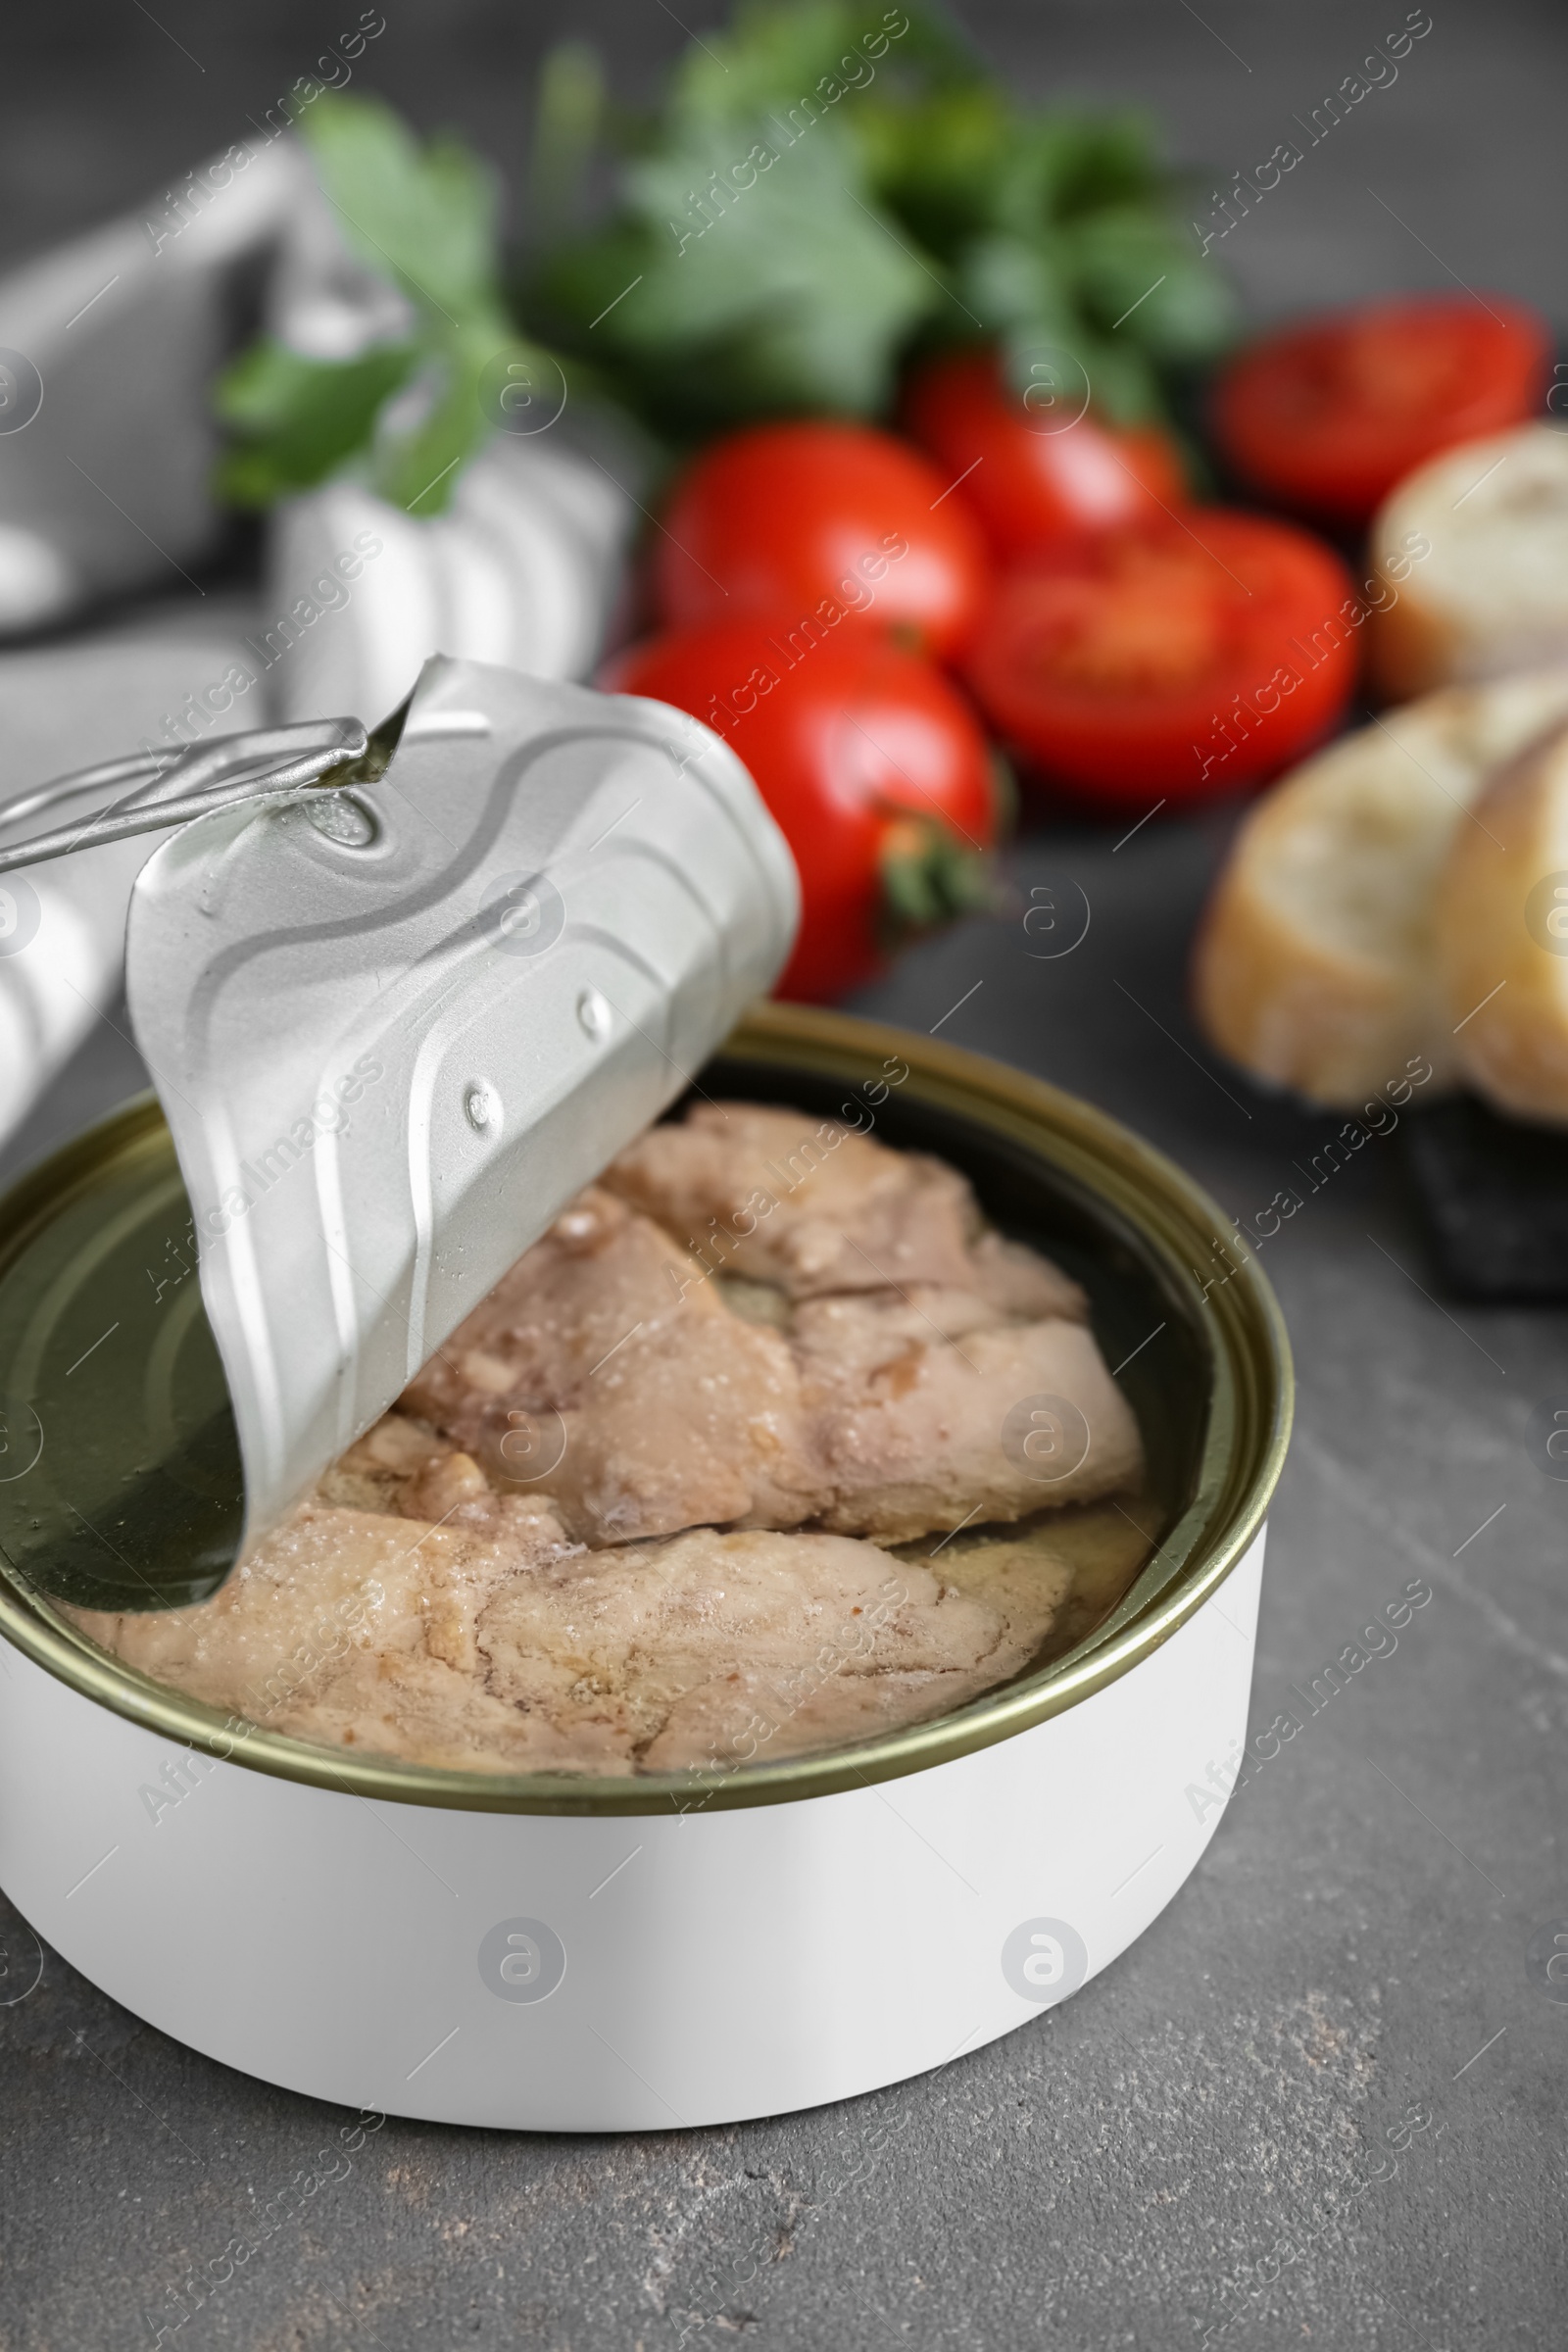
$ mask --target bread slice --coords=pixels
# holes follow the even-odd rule
[[[1456,1076],[1465,1033],[1457,1039],[1434,921],[1435,890],[1456,834],[1488,846],[1470,810],[1490,770],[1568,715],[1568,670],[1444,691],[1355,732],[1305,762],[1256,805],[1241,829],[1202,920],[1194,958],[1194,997],[1199,1021],[1215,1047],[1265,1083],[1287,1087],[1325,1104],[1356,1107],[1422,1058],[1442,1081]]]
[[[1536,422],[1451,449],[1416,469],[1390,495],[1373,525],[1368,554],[1391,592],[1370,617],[1369,663],[1375,686],[1395,703],[1446,686],[1515,674],[1568,660],[1568,433]]]
[[[1461,1069],[1466,1079],[1504,1110],[1522,1118],[1568,1124],[1568,727],[1565,723],[1531,745],[1493,776],[1475,808],[1476,823],[1455,830],[1436,897],[1436,924]]]

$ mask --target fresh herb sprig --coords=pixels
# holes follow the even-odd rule
[[[314,486],[356,460],[364,460],[375,488],[398,506],[423,516],[447,506],[462,466],[493,429],[482,403],[480,374],[491,363],[529,365],[531,350],[517,335],[502,291],[496,179],[489,168],[454,137],[420,143],[391,108],[376,99],[325,93],[298,126],[349,248],[403,296],[406,331],[342,362],[308,358],[271,336],[256,341],[220,377],[216,410],[234,437],[219,467],[218,492],[230,504],[257,508]]]
[[[1176,206],[1181,182],[1159,160],[1152,125],[1138,114],[1019,106],[936,10],[749,0],[726,32],[691,45],[675,67],[661,108],[636,117],[600,109],[598,149],[612,152],[617,194],[608,220],[537,252],[520,287],[521,308],[557,345],[607,366],[620,397],[658,429],[683,440],[758,416],[813,411],[876,415],[892,406],[901,362],[925,344],[994,339],[1020,389],[1047,360],[1082,370],[1098,412],[1116,423],[1142,422],[1164,415],[1166,381],[1211,357],[1229,337],[1234,313],[1228,284],[1185,236]],[[534,153],[561,166],[538,191],[545,216],[559,220],[587,181],[594,86],[590,62],[574,47],[546,66]]]
[[[500,248],[495,173],[455,137],[421,143],[387,104],[371,98],[323,92],[298,126],[349,247],[402,298],[401,330],[342,361],[310,357],[270,336],[249,347],[219,380],[215,404],[231,436],[217,482],[229,504],[264,508],[353,466],[393,503],[420,515],[438,514],[494,425],[480,377],[566,359],[574,385],[612,395],[671,443],[688,444],[738,422],[778,414],[888,414],[906,361],[944,341],[994,340],[1020,390],[1048,370],[1078,369],[1099,414],[1119,424],[1160,417],[1168,386],[1224,345],[1234,318],[1228,283],[1184,236],[1175,206],[1181,182],[1159,160],[1152,126],[1140,115],[1019,106],[934,6],[863,8],[844,0],[743,0],[729,30],[691,44],[675,65],[661,106],[638,114],[609,104],[595,52],[575,42],[552,51],[541,72],[529,208],[535,241],[509,284]],[[584,228],[586,194],[609,164],[614,188],[607,217]]]

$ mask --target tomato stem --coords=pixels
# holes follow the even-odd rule
[[[909,939],[974,912],[991,909],[997,904],[992,861],[986,853],[966,843],[950,826],[936,819],[902,811],[886,828],[879,858],[882,887],[881,932],[884,949],[893,954]]]

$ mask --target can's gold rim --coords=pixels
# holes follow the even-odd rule
[[[1111,1616],[1062,1660],[936,1720],[825,1755],[702,1773],[574,1781],[558,1774],[502,1775],[354,1757],[223,1716],[127,1667],[92,1642],[0,1559],[0,1634],[66,1685],[137,1725],[271,1776],[360,1796],[451,1809],[611,1817],[723,1810],[812,1798],[892,1780],[981,1750],[1080,1703],[1138,1665],[1176,1632],[1223,1582],[1256,1538],[1286,1455],[1295,1396],[1290,1348],[1279,1307],[1254,1256],[1229,1244],[1246,1276],[1216,1289],[1204,1305],[1211,1318],[1217,1386],[1194,1500]],[[907,1064],[907,1096],[1015,1139],[1120,1213],[1170,1281],[1186,1284],[1230,1221],[1175,1164],[1091,1104],[995,1060],[909,1032],[820,1009],[767,1003],[756,1005],[725,1044],[723,1054],[857,1083],[894,1061]],[[91,1170],[107,1144],[132,1150],[164,1131],[155,1097],[131,1102],[23,1179],[0,1202],[0,1252],[9,1254]]]

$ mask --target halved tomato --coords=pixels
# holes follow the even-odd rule
[[[1522,422],[1540,407],[1552,341],[1544,318],[1525,306],[1499,296],[1431,294],[1382,301],[1327,315],[1265,336],[1231,362],[1218,380],[1211,410],[1219,448],[1239,475],[1280,503],[1348,525],[1366,521],[1397,480],[1440,450]]]
[[[1016,569],[1002,582],[966,672],[993,727],[1047,774],[1094,798],[1121,806],[1210,798],[1258,782],[1288,762],[1338,719],[1355,684],[1358,626],[1367,613],[1339,556],[1301,529],[1246,514],[1211,507],[1126,530],[1061,542]]]
[[[906,390],[905,418],[911,435],[941,463],[956,497],[971,506],[997,558],[1012,561],[1062,535],[1137,521],[1186,504],[1187,493],[1179,457],[1167,436],[1156,428],[1122,430],[1102,424],[1088,411],[1075,417],[1066,392],[1053,387],[1039,405],[1005,385],[994,351],[967,350],[935,360],[916,370]]]

